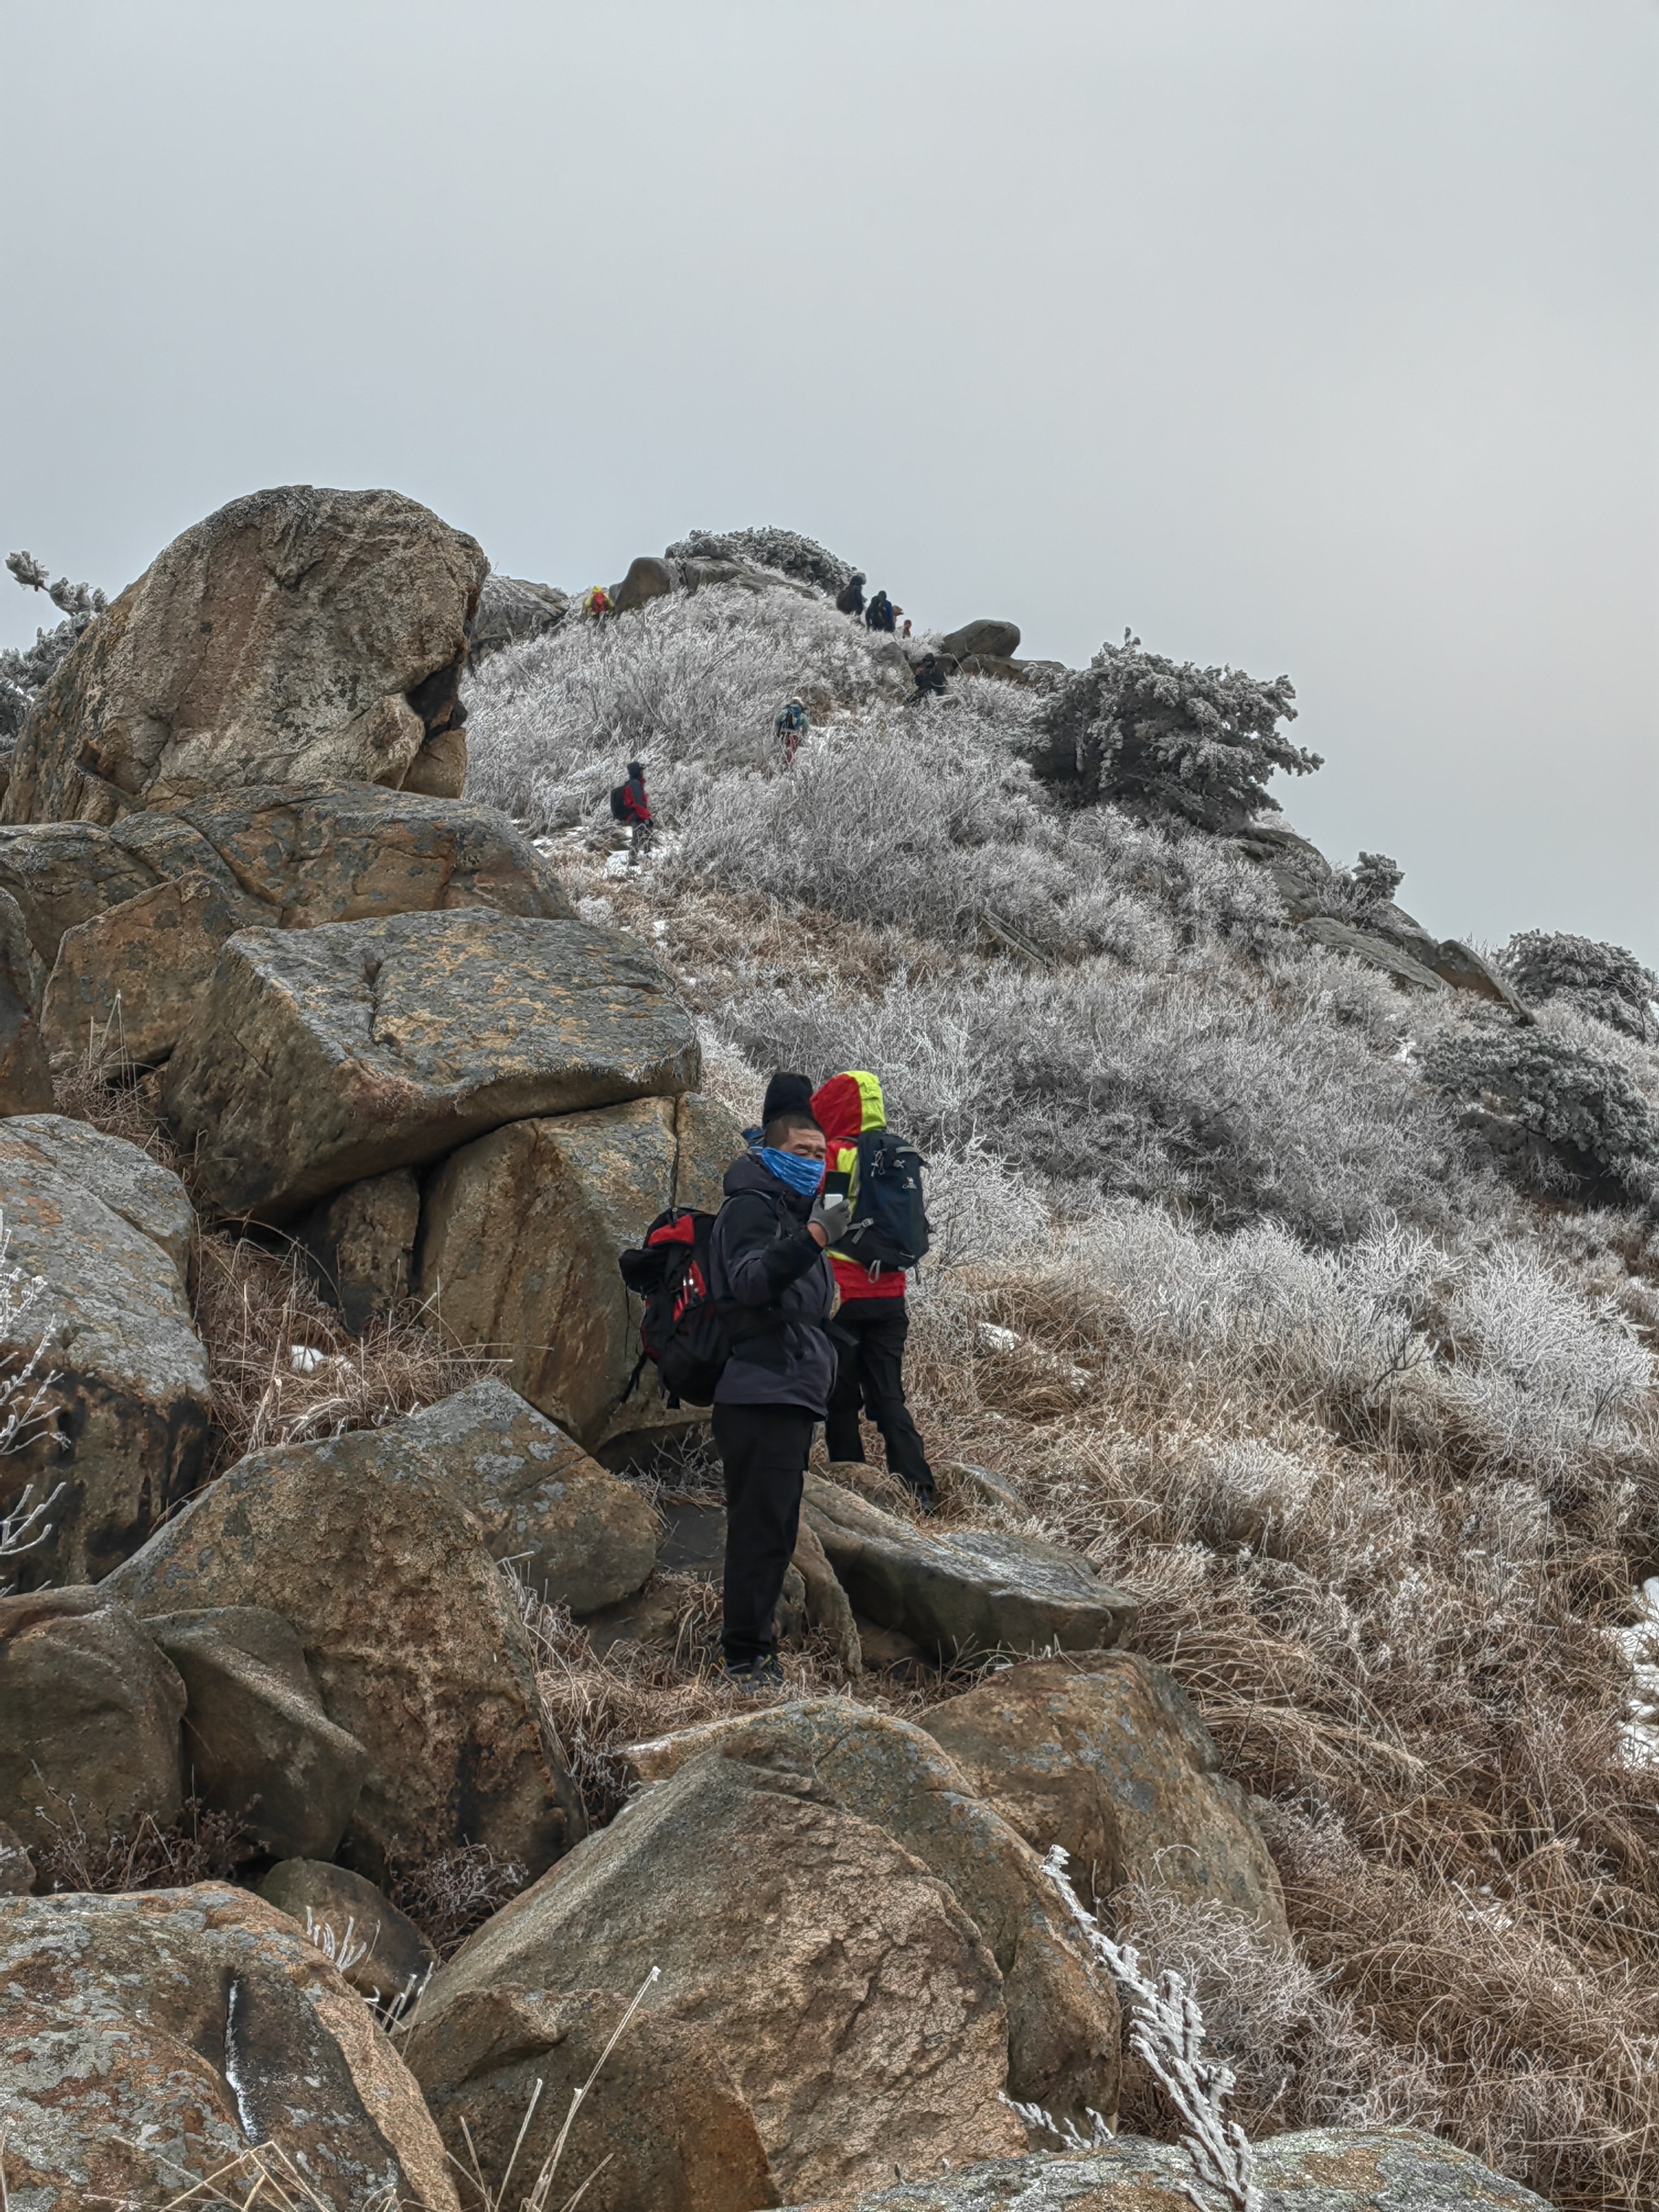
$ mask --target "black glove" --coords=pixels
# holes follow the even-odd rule
[[[834,1248],[842,1242],[850,1230],[853,1216],[849,1202],[844,1194],[822,1193],[815,1201],[809,1219],[809,1225],[817,1225],[826,1232],[828,1248]]]

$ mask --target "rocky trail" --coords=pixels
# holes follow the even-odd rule
[[[604,826],[556,829],[468,796],[468,660],[547,647],[578,620],[563,593],[492,574],[477,542],[402,497],[292,488],[241,499],[186,532],[89,625],[33,702],[0,814],[0,1200],[7,1238],[0,1620],[0,2177],[9,2212],[210,2205],[506,2212],[579,2200],[586,2212],[1390,2212],[1634,2202],[1642,2152],[1545,2196],[1480,2159],[1412,2085],[1449,2062],[1356,2011],[1340,1940],[1316,1956],[1319,1822],[1297,1791],[1316,1769],[1331,1805],[1427,1806],[1453,1723],[1425,1711],[1419,1750],[1381,1686],[1340,1721],[1306,1685],[1283,1591],[1322,1571],[1271,1524],[1297,1449],[1353,1465],[1382,1431],[1397,1474],[1429,1401],[1371,1394],[1346,1425],[1257,1349],[1253,1387],[1285,1402],[1273,1437],[1242,1412],[1258,1516],[1197,1502],[1153,1557],[1130,1543],[1175,1462],[1194,1465],[1200,1385],[1167,1351],[1073,1315],[1060,1330],[966,1260],[917,1320],[918,1398],[941,1463],[941,1513],[922,1523],[881,1466],[815,1461],[784,1603],[786,1687],[745,1698],[714,1673],[722,1515],[705,1419],[635,1374],[639,1321],[615,1262],[669,1205],[716,1206],[754,1069],[718,1013],[739,973],[956,978],[1048,974],[1054,959],[1011,915],[954,951],[871,924],[781,921],[775,900],[623,857]],[[1374,900],[1361,927],[1319,910],[1328,871],[1292,834],[1255,825],[1234,839],[1306,952],[1393,990],[1532,1018],[1495,962]],[[1163,1927],[1214,1952],[1213,1983],[1257,1991],[1214,2047],[1231,2058],[1284,1994],[1287,2059],[1235,2140],[1226,2077],[1119,1946]],[[617,634],[667,603],[783,594],[815,613],[830,587],[697,540],[633,564],[612,593]],[[975,623],[933,642],[959,680],[1018,689],[1048,680],[1010,623]],[[1572,1846],[1622,1857],[1604,1917],[1645,1890],[1640,1827],[1585,1785]],[[1281,1574],[1281,1641],[1263,1657],[1271,1613],[1194,1595],[1204,1548]],[[1561,1614],[1559,1662],[1601,1696],[1615,1667],[1599,1628]],[[1063,1440],[1128,1471],[1108,1514],[1080,1477],[1038,1478]],[[1348,2124],[1285,2126],[1293,2076],[1330,2081]],[[1617,1979],[1618,1939],[1562,1887],[1589,1975]],[[1622,1984],[1632,2073],[1650,2073],[1659,2028],[1633,1976]],[[1497,1157],[1547,1140],[1496,1098],[1476,1139]],[[1606,1590],[1627,1563],[1584,1540],[1562,1571]],[[1383,1881],[1382,1848],[1326,1887]],[[1164,1390],[1133,1440],[1127,1407]]]

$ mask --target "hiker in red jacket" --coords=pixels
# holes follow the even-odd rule
[[[860,1462],[865,1458],[859,1418],[861,1403],[884,1437],[890,1470],[912,1490],[925,1511],[934,1501],[934,1480],[903,1390],[902,1357],[908,1334],[905,1270],[900,1266],[868,1266],[834,1247],[829,1255],[842,1300],[830,1328],[839,1354],[837,1377],[829,1401],[825,1444],[830,1460]],[[826,1192],[846,1191],[854,1216],[860,1208],[856,1175],[860,1137],[886,1127],[882,1087],[875,1074],[849,1070],[830,1079],[812,1096],[811,1109],[826,1138]]]
[[[630,829],[630,859],[649,846],[656,824],[646,791],[644,763],[635,760],[628,764],[628,777],[620,792],[620,817]]]

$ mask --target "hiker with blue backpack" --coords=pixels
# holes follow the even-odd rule
[[[627,781],[613,788],[609,800],[612,819],[629,828],[630,863],[648,847],[657,825],[646,790],[644,764],[637,760],[629,763]]]
[[[830,1329],[840,1357],[827,1419],[826,1448],[831,1461],[862,1462],[861,1406],[883,1436],[890,1470],[911,1490],[924,1513],[934,1506],[934,1481],[920,1434],[906,1402],[902,1367],[908,1334],[906,1273],[925,1255],[930,1241],[922,1192],[922,1162],[916,1150],[888,1129],[880,1080],[868,1071],[846,1071],[830,1079],[811,1096],[811,1109],[826,1139],[826,1189],[846,1194],[849,1208],[848,1230],[829,1253],[842,1300]]]

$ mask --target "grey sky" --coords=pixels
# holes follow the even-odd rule
[[[1289,816],[1337,859],[1385,849],[1407,869],[1402,899],[1436,928],[1496,939],[1530,925],[1615,938],[1659,963],[1659,736],[1652,635],[1659,575],[1659,9],[1648,0],[1087,0],[1087,4],[658,0],[127,6],[2,4],[0,65],[8,90],[0,537],[113,591],[179,529],[235,494],[272,482],[394,484],[477,534],[501,568],[580,587],[696,526],[773,520],[822,538],[927,622],[1012,616],[1030,652],[1078,661],[1127,624],[1160,651],[1293,676],[1322,775],[1282,791]],[[4,582],[0,642],[22,640],[50,611]]]

